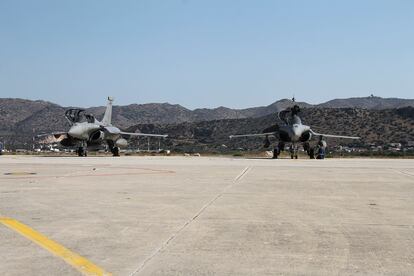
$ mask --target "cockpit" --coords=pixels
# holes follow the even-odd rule
[[[73,124],[74,123],[80,122],[82,117],[82,113],[86,110],[82,109],[69,109],[65,112],[65,116],[69,122]]]
[[[89,123],[95,123],[95,117],[91,114],[85,114],[86,121]]]
[[[286,125],[293,124],[301,124],[301,120],[299,116],[298,117],[298,113],[300,113],[300,108],[298,105],[294,105],[292,108],[283,110],[278,114],[280,120],[282,120]],[[290,113],[290,117],[289,115]]]
[[[72,124],[82,122],[95,123],[95,117],[91,114],[84,114],[85,110],[83,109],[69,109],[65,112],[65,116],[70,123]]]

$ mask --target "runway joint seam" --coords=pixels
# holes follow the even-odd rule
[[[234,186],[239,181],[244,178],[244,176],[251,170],[251,166],[246,166],[243,170],[232,182],[232,183],[227,186],[218,194],[206,204],[189,220],[181,226],[179,230],[177,231],[171,236],[158,248],[146,259],[145,259],[137,269],[130,274],[130,276],[136,275],[142,271],[146,267],[144,266],[160,253],[166,249],[170,242],[174,240],[178,235],[194,221],[210,206],[218,199],[228,190]]]

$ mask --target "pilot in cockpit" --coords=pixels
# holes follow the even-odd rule
[[[95,123],[95,117],[91,114],[86,114],[85,117],[87,122],[90,123]]]
[[[278,113],[279,118],[287,125],[292,124],[300,124],[301,122],[300,118],[299,118],[298,114],[301,111],[299,106],[298,105],[294,105],[292,108],[283,110]],[[290,117],[289,115],[290,113]]]

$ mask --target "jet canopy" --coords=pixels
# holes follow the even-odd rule
[[[298,105],[294,105],[293,107],[280,111],[278,115],[279,115],[280,120],[282,120],[286,125],[293,124],[301,124],[301,120],[299,116],[298,115],[300,112],[301,111],[299,106]]]
[[[69,122],[73,124],[74,123],[80,122],[81,120],[82,115],[80,114],[82,113],[86,110],[83,109],[69,109],[65,112],[65,116]]]
[[[65,112],[65,116],[70,123],[73,124],[86,121],[86,122],[91,123],[95,123],[95,117],[91,114],[84,114],[85,110],[83,109],[69,109]]]
[[[86,121],[89,123],[95,123],[95,121],[96,121],[94,116],[91,114],[85,114]]]

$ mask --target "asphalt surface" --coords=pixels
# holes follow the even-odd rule
[[[414,160],[365,159],[291,160],[244,159],[196,157],[91,157],[85,158],[0,156],[0,217],[4,220],[0,225],[0,275],[81,275],[81,269],[64,259],[68,257],[57,249],[45,250],[45,241],[32,241],[41,234],[112,275],[414,275]],[[6,226],[6,219],[19,222],[38,233],[22,235],[18,228]]]

